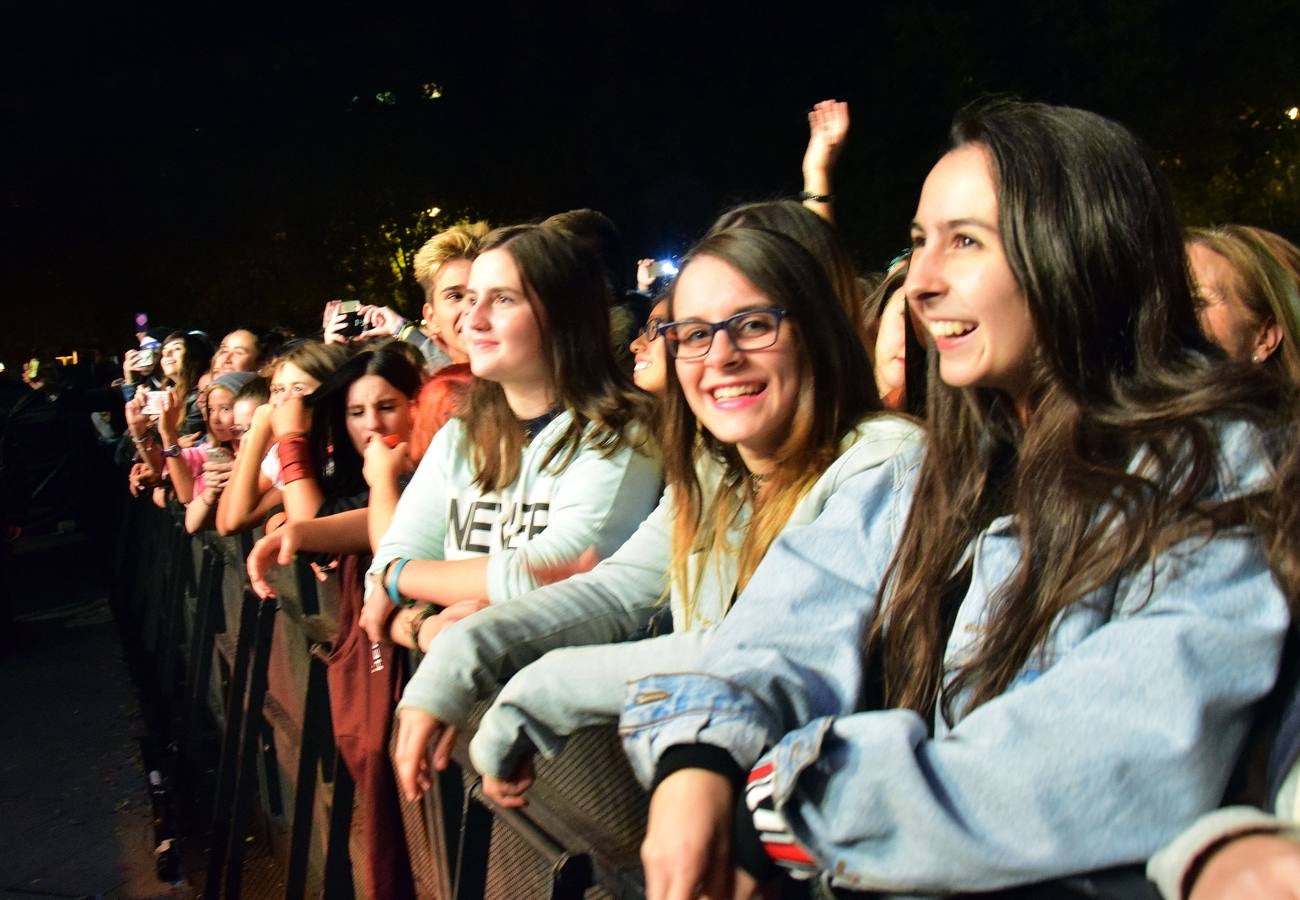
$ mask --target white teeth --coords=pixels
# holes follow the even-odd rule
[[[643,370],[649,367],[650,363],[647,361],[639,361],[634,364],[634,372]]]
[[[932,320],[927,323],[931,334],[936,337],[950,337],[962,335],[971,331],[976,327],[976,323],[965,322],[954,320]]]
[[[759,393],[763,387],[759,385],[733,385],[714,389],[712,393],[715,400],[722,400],[751,395]]]

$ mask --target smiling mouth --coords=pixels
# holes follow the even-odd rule
[[[741,385],[729,385],[713,389],[710,393],[715,401],[731,400],[736,398],[756,395],[765,390],[766,384],[745,384]]]
[[[927,325],[931,335],[937,338],[951,338],[963,336],[978,328],[977,323],[958,320],[929,320]]]
[[[633,371],[636,372],[649,368],[651,364],[649,360],[635,360]]]

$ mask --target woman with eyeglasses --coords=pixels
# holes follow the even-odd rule
[[[630,349],[634,356],[633,379],[637,387],[661,402],[667,393],[667,369],[668,363],[664,343],[660,341],[659,327],[665,323],[668,309],[668,300],[666,296],[655,302],[650,311],[645,324],[630,343]]]
[[[841,485],[914,444],[916,428],[903,419],[881,414],[867,356],[822,265],[794,239],[765,229],[737,227],[709,235],[688,255],[668,301],[667,318],[637,355],[661,344],[668,359],[662,435],[668,487],[657,509],[619,550],[589,571],[550,585],[500,607],[491,607],[438,635],[401,701],[402,731],[397,750],[399,780],[409,797],[428,786],[425,743],[442,729],[434,765],[445,766],[456,727],[464,725],[475,702],[510,680],[482,721],[470,749],[489,796],[506,806],[519,806],[531,781],[534,749],[553,756],[575,729],[616,720],[628,678],[694,659],[776,536],[789,526],[811,521]],[[668,597],[674,634],[610,646],[640,631]]]

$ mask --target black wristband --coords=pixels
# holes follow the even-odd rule
[[[799,201],[812,201],[822,203],[829,203],[833,202],[834,194],[816,194],[806,191],[801,191],[798,195]]]
[[[725,777],[737,792],[741,792],[746,774],[728,752],[717,746],[706,744],[684,744],[671,747],[662,755],[657,764],[651,787],[651,793],[668,776],[679,770],[687,768],[697,768],[717,773]]]

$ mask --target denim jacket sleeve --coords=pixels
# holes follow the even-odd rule
[[[399,707],[417,707],[448,723],[464,726],[475,703],[492,692],[516,672],[553,648],[615,642],[625,638],[645,623],[657,608],[666,586],[672,506],[666,491],[657,507],[620,549],[590,571],[532,591],[514,600],[494,604],[439,633],[404,692]]]
[[[675,744],[709,743],[727,749],[742,768],[747,768],[784,734],[815,718],[849,713],[859,705],[864,686],[860,666],[862,642],[875,611],[879,584],[905,522],[920,449],[919,444],[894,455],[883,465],[873,467],[846,481],[811,524],[787,530],[774,542],[729,615],[721,622],[699,671],[652,674],[629,683],[619,728],[634,771],[648,785],[659,757]]]
[[[1144,860],[1203,812],[1217,805],[1252,718],[1252,707],[1273,685],[1288,619],[1287,608],[1253,534],[1228,533],[1176,545],[1159,558],[1154,577],[1132,577],[1117,585],[1117,614],[1057,653],[1055,664],[973,711],[939,738],[928,738],[924,721],[911,711],[867,712],[812,721],[781,740],[770,756],[776,775],[773,798],[798,838],[841,885],[858,889],[917,891],[987,890]]]

